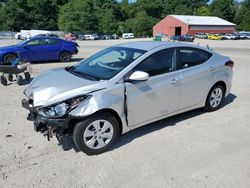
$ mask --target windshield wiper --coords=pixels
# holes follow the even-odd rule
[[[76,71],[72,70],[71,73],[75,74],[86,79],[95,81],[99,81],[99,79],[97,77],[91,76],[85,73],[78,71]]]

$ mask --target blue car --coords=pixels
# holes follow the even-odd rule
[[[77,50],[78,45],[77,43],[54,37],[34,37],[29,39],[12,46],[2,47],[0,49],[0,64],[7,64],[15,60],[18,56],[22,59],[24,59],[31,62],[44,61],[56,61],[58,60],[62,62],[69,62],[71,59],[72,55],[77,54],[78,52],[78,48]]]

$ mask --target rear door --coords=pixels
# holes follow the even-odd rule
[[[61,50],[61,46],[60,42],[56,39],[52,38],[44,38],[46,39],[41,39],[41,52],[40,56],[43,61],[50,60],[58,60],[59,58],[59,54]]]
[[[133,126],[145,123],[156,118],[158,118],[167,114],[178,110],[179,109],[181,77],[180,71],[176,71],[176,49],[172,48],[173,49],[166,49],[155,53],[144,60],[139,65],[135,67],[134,71],[143,71],[148,73],[150,77],[147,81],[135,82],[131,83],[127,82],[125,83],[126,87],[127,106],[128,114],[128,122],[130,126]]]
[[[178,69],[183,71],[182,72],[182,86],[180,108],[183,109],[197,105],[202,102],[207,91],[211,84],[212,76],[214,70],[209,62],[209,60],[212,55],[211,53],[201,49],[195,48],[183,47],[185,48],[179,48],[178,54],[179,58],[179,65]]]

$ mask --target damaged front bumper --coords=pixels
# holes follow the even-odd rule
[[[65,117],[57,118],[51,118],[42,116],[38,114],[37,110],[33,107],[33,103],[32,100],[23,99],[22,102],[22,107],[30,111],[29,112],[27,119],[34,122],[34,129],[36,132],[40,132],[42,133],[47,137],[48,141],[52,138],[53,134],[60,135],[60,136],[66,134],[69,128],[69,125],[70,121],[74,119],[74,118],[68,115],[63,116]]]

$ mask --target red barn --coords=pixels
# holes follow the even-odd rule
[[[165,34],[169,36],[188,34],[194,35],[199,32],[204,33],[226,33],[235,32],[236,26],[236,25],[232,23],[217,17],[205,16],[198,16],[178,15],[170,15],[166,17],[153,27],[153,35],[155,36],[158,34]]]

